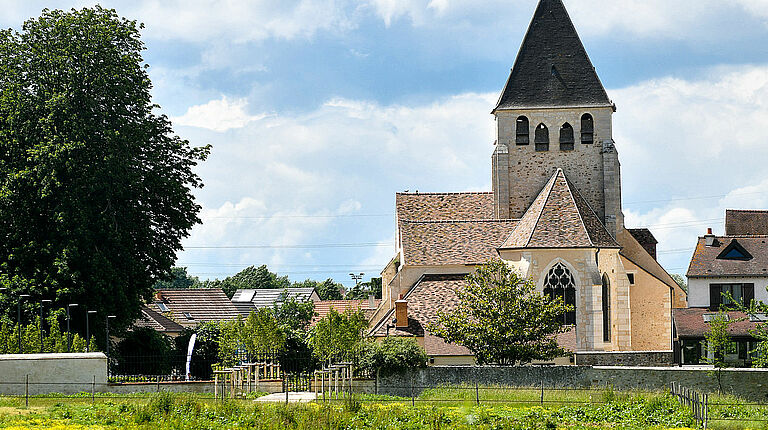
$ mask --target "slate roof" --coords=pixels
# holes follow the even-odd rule
[[[134,327],[147,327],[163,333],[180,333],[184,327],[167,317],[145,306],[141,310],[143,316],[134,322]]]
[[[468,192],[464,193],[421,193],[417,194],[407,193],[396,193],[396,209],[398,220],[422,221],[449,220],[474,220],[493,219],[493,193],[487,192]]]
[[[474,221],[443,221],[403,222],[399,224],[404,258],[402,264],[417,265],[481,264],[498,257],[497,249],[511,233],[517,224],[517,220],[476,220]]]
[[[231,320],[238,316],[238,312],[222,289],[166,289],[156,290],[155,301],[146,307],[153,311],[160,313],[185,327],[193,327],[201,322]],[[165,313],[160,307],[159,303],[164,304],[170,311]],[[189,314],[191,318],[186,317],[185,313]]]
[[[238,289],[233,296],[231,300],[233,305],[241,314],[246,315],[257,309],[267,307],[272,307],[288,298],[293,298],[299,302],[311,300],[319,300],[314,288],[308,288],[263,289]]]
[[[335,309],[338,313],[343,313],[349,309],[357,310],[359,309],[363,311],[369,318],[376,309],[381,301],[380,299],[375,299],[373,308],[369,307],[369,300],[339,300],[317,301],[314,304],[315,315],[309,325],[313,325],[330,313],[330,309]]]
[[[542,248],[621,248],[613,238],[578,191],[567,179],[559,167],[521,219],[513,232],[502,245],[501,249]]]
[[[706,246],[706,239],[700,236],[687,272],[687,277],[730,276],[754,276],[761,277],[768,276],[768,236],[723,236],[715,237],[714,246]],[[718,256],[735,240],[753,257],[748,260],[739,260],[719,259]]]
[[[764,210],[726,210],[726,220],[725,225],[726,231],[726,235],[730,236],[739,235],[768,235],[768,211]]]
[[[561,0],[540,0],[505,87],[499,99],[496,109],[532,108],[539,107],[562,107],[613,106],[593,66],[568,14]]]
[[[642,245],[650,244],[654,245],[659,243],[658,242],[650,230],[646,228],[638,228],[634,229],[627,229],[632,236]]]
[[[704,338],[709,330],[711,325],[704,320],[704,315],[717,313],[705,308],[688,308],[684,309],[674,309],[674,322],[677,335],[680,338]],[[728,331],[729,335],[733,337],[752,337],[750,332],[756,328],[756,323],[749,320],[749,318],[745,313],[735,312],[727,312],[732,322],[729,326]]]

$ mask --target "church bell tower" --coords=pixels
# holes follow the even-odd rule
[[[497,128],[496,146],[492,159],[495,216],[500,219],[520,219],[556,170],[560,167],[614,237],[623,226],[621,204],[620,165],[612,137],[612,115],[616,109],[609,98],[587,54],[572,22],[561,0],[540,0],[504,89],[494,110]]]

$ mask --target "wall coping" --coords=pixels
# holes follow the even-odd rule
[[[0,361],[15,361],[42,360],[80,359],[107,359],[106,355],[101,352],[94,352],[92,353],[60,353],[28,354],[0,354]]]
[[[667,354],[675,352],[672,350],[652,350],[650,351],[578,351],[574,353],[577,355],[614,355],[635,354],[639,355],[646,354],[658,354],[665,353]]]

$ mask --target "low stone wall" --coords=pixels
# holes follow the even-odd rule
[[[648,351],[640,352],[634,351],[632,352],[577,352],[574,356],[576,365],[591,366],[631,366],[654,367],[662,367],[673,366],[674,356],[673,351]]]
[[[54,354],[14,354],[0,355],[0,394],[7,395],[32,395],[54,393],[72,394],[80,392],[88,392],[106,384],[107,368],[107,357],[102,353],[58,353]]]
[[[436,366],[381,378],[379,382],[379,393],[402,396],[411,396],[411,386],[416,394],[429,387],[478,383],[482,385],[519,387],[538,387],[543,383],[545,387],[568,388],[584,388],[612,386],[618,390],[667,390],[673,382],[704,392],[718,392],[718,383],[711,368],[703,367],[637,367],[621,366],[617,367],[597,366],[538,366],[504,367]],[[721,378],[724,391],[752,401],[768,401],[768,370],[760,369],[723,369]]]

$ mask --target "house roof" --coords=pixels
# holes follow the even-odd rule
[[[146,306],[141,307],[142,317],[134,322],[134,327],[145,327],[153,329],[156,331],[166,333],[178,333],[182,331],[184,327],[162,314],[151,309]]]
[[[611,106],[612,104],[594,68],[567,12],[561,0],[540,0],[520,49],[508,80],[495,109],[535,108],[540,107]]]
[[[521,219],[514,230],[501,247],[501,249],[546,248],[616,248],[620,247],[575,187],[567,179],[562,169],[558,168]]]
[[[725,220],[726,235],[730,236],[739,235],[768,235],[768,211],[764,210],[726,210],[726,222]]]
[[[659,263],[656,259],[651,256],[648,252],[627,229],[621,229],[617,234],[617,241],[622,247],[620,254],[654,277],[668,286],[676,289],[682,293],[685,294],[679,286],[669,274]]]
[[[677,335],[680,338],[704,338],[709,330],[711,325],[704,320],[704,315],[714,314],[718,313],[705,308],[686,308],[684,309],[674,309],[674,322]],[[747,315],[741,312],[727,312],[732,322],[729,326],[728,331],[729,335],[733,337],[751,337],[751,331],[756,329],[756,323],[751,321]]]
[[[626,229],[641,245],[651,244],[652,245],[658,244],[658,242],[650,230],[646,228],[637,228],[633,229]]]
[[[368,300],[336,300],[318,301],[314,302],[315,317],[311,321],[310,325],[314,325],[315,323],[329,314],[331,309],[334,309],[341,314],[350,309],[355,310],[362,310],[366,315],[366,317],[370,317],[372,313],[376,310],[381,300],[377,298],[374,302],[374,306],[371,308]]]
[[[396,193],[396,209],[398,220],[403,221],[470,220],[494,219],[493,206],[493,193],[487,192],[467,192],[463,193]]]
[[[687,274],[688,277],[753,276],[763,277],[768,275],[768,235],[764,236],[721,236],[715,237],[713,246],[706,246],[706,237],[700,237],[689,266]],[[725,249],[735,241],[751,255],[752,259],[729,259],[719,258]]]
[[[287,299],[292,298],[299,302],[311,300],[315,301],[319,299],[314,288],[309,287],[307,288],[262,289],[238,289],[233,296],[231,300],[236,309],[242,314],[246,315],[257,309],[267,307],[271,307],[284,301]]]
[[[399,223],[403,253],[403,264],[418,265],[480,264],[499,257],[497,249],[518,223],[514,220],[475,220],[473,221],[434,221],[412,222],[407,221]]]
[[[146,306],[151,310],[160,313],[185,327],[193,327],[201,322],[230,320],[236,318],[239,314],[222,289],[212,288],[208,289],[164,289],[156,290],[156,300]],[[161,304],[168,308],[167,312],[160,308]]]

